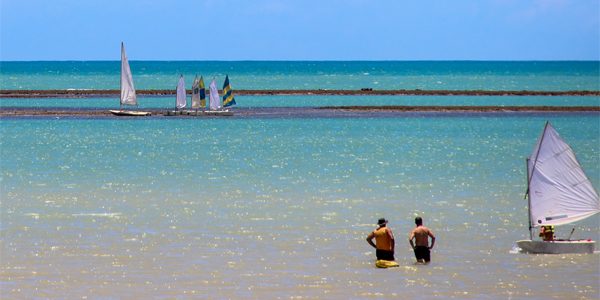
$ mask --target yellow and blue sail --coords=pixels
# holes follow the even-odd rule
[[[201,76],[199,84],[200,102],[200,106],[202,107],[206,107],[206,97],[205,86],[203,81],[203,77]]]
[[[231,88],[228,77],[226,74],[226,78],[223,87],[223,107],[231,106],[236,104]]]

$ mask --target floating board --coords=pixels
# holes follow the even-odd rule
[[[122,116],[151,116],[151,113],[149,112],[135,111],[128,111],[114,110],[110,110],[111,113],[115,115]]]
[[[374,264],[378,267],[381,268],[398,267],[399,267],[399,265],[398,263],[394,261],[382,260],[376,260],[378,261]]]

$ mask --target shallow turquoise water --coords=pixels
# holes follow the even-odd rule
[[[600,97],[592,96],[239,96],[234,94],[237,104],[233,109],[240,107],[312,107],[335,106],[373,106],[392,105],[425,106],[439,105],[444,106],[600,106]],[[119,106],[119,98],[109,98],[29,98],[25,99],[5,98],[0,98],[0,107],[56,107],[79,108],[97,108],[114,109]],[[138,96],[139,107],[143,109],[154,108],[175,108],[175,96],[159,97],[144,97]],[[191,101],[188,96],[188,108],[191,108]]]
[[[443,117],[240,119],[186,119],[0,118],[2,194],[2,295],[8,298],[210,298],[392,298],[541,298],[595,298],[600,290],[598,255],[529,255],[514,253],[515,240],[528,238],[525,193],[525,161],[544,125],[545,117],[473,116],[450,114]],[[596,189],[600,186],[600,118],[592,114],[558,114],[548,119],[573,148]],[[374,267],[375,255],[364,239],[379,217],[386,217],[397,238],[397,259],[401,267],[383,271]],[[416,266],[407,238],[418,214],[438,237],[431,266]],[[600,239],[600,220],[597,216],[578,223],[573,238]],[[572,227],[559,227],[556,236],[565,239]],[[552,285],[548,286],[548,274],[552,274]]]

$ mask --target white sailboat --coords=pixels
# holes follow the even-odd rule
[[[220,95],[219,97],[218,89],[216,85],[216,81],[214,77],[209,87],[209,108],[211,111],[215,111],[220,109],[221,108]]]
[[[184,80],[182,75],[181,74],[176,90],[176,109],[178,110],[183,108],[187,106],[187,101],[186,90]]]
[[[600,202],[599,197],[577,159],[573,150],[559,135],[548,121],[544,130],[540,136],[527,162],[528,187],[526,196],[529,202],[529,218],[530,240],[516,241],[522,252],[555,254],[568,253],[594,253],[595,242],[590,240],[572,240],[533,241],[533,231],[536,227],[545,226],[559,226],[579,221],[592,216],[600,212]]]
[[[122,42],[121,53],[121,68],[120,89],[121,93],[120,100],[120,110],[110,110],[110,112],[116,115],[133,116],[148,116],[152,114],[150,112],[134,111],[130,111],[122,110],[122,105],[134,106],[132,105],[138,106],[136,93],[134,86],[131,72],[128,59]]]

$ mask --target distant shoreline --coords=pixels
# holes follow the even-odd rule
[[[478,90],[422,90],[418,89],[412,90],[327,90],[320,89],[316,90],[280,90],[272,89],[270,90],[234,90],[234,95],[262,96],[277,95],[337,95],[346,96],[357,95],[392,96],[411,95],[434,96],[600,96],[600,91],[584,91],[580,90],[564,91],[506,91],[500,90],[496,91]],[[119,97],[120,90],[0,90],[0,98],[79,98],[102,97]],[[175,90],[137,90],[136,93],[141,96],[175,96]],[[186,92],[191,95],[191,89]]]

